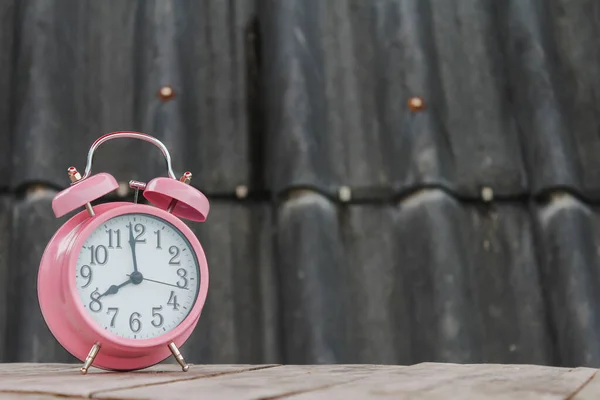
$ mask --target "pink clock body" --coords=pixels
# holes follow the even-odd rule
[[[191,230],[180,218],[203,222],[209,213],[209,202],[200,191],[172,177],[170,158],[166,156],[171,177],[155,178],[144,186],[144,196],[153,206],[122,201],[91,206],[90,202],[116,189],[119,185],[111,175],[104,173],[90,175],[86,170],[86,176],[58,194],[53,201],[53,209],[57,218],[83,206],[88,207],[70,218],[51,238],[42,257],[38,275],[38,297],[42,314],[50,330],[59,343],[76,358],[98,368],[121,371],[141,369],[156,364],[173,354],[184,367],[184,361],[176,348],[185,343],[198,323],[208,293],[209,273],[205,253],[199,241]],[[143,134],[127,132],[110,134],[100,138],[133,137],[149,141],[154,139]],[[95,349],[94,355],[90,357],[90,349]],[[88,364],[81,371],[87,372]],[[88,164],[91,165],[91,150]]]

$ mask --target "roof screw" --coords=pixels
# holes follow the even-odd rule
[[[235,194],[238,199],[243,199],[247,197],[248,193],[248,187],[244,185],[238,185],[235,190]]]
[[[416,112],[421,111],[425,108],[424,100],[420,97],[413,97],[409,99],[408,104],[409,108],[412,112]]]
[[[166,85],[166,86],[161,87],[158,94],[162,101],[168,101],[173,98],[175,94],[173,88],[170,86]]]
[[[481,189],[481,197],[484,202],[491,202],[493,199],[494,198],[494,194],[492,188],[486,186]]]
[[[348,202],[352,199],[352,195],[350,187],[346,186],[341,186],[338,191],[338,197],[341,202]]]
[[[124,182],[120,182],[117,191],[117,196],[123,198],[127,196],[129,192],[129,187],[128,183]]]

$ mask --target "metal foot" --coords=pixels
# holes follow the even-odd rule
[[[92,364],[96,357],[100,349],[100,343],[95,343],[92,347],[90,351],[87,356],[83,366],[81,368],[81,373],[86,375],[89,368]]]
[[[176,345],[172,342],[168,344],[168,346],[171,352],[176,360],[182,368],[183,372],[187,372],[189,370],[189,366],[185,361],[179,350]]]

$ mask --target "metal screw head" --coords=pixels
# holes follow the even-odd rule
[[[481,190],[481,197],[484,202],[489,202],[493,200],[494,196],[494,194],[492,188],[488,187],[483,187]]]
[[[352,195],[350,187],[346,186],[341,186],[338,191],[338,197],[340,201],[344,202],[348,202],[352,199]]]
[[[410,110],[414,112],[420,111],[424,109],[425,105],[423,99],[420,97],[413,97],[409,99],[408,104]]]
[[[159,92],[159,96],[163,101],[167,101],[173,98],[175,94],[173,89],[172,87],[167,85],[160,88]]]
[[[121,182],[120,181],[119,186],[117,189],[117,196],[122,197],[122,198],[127,196],[129,192],[129,185],[125,182]]]
[[[248,187],[244,185],[240,185],[236,187],[235,192],[237,198],[240,199],[246,198],[248,194]]]

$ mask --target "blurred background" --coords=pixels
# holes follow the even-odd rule
[[[169,147],[177,175],[188,169],[194,174],[192,183],[209,197],[212,210],[206,223],[190,223],[207,252],[211,276],[208,301],[195,333],[182,350],[189,363],[379,363],[410,364],[422,361],[519,363],[600,367],[600,46],[600,1],[589,0],[0,0],[0,361],[74,362],[52,337],[40,314],[36,290],[37,269],[47,241],[68,218],[53,218],[51,198],[70,183],[65,170],[72,165],[83,171],[88,148],[97,137],[115,130],[136,130],[156,136]],[[103,201],[133,200],[127,182],[167,175],[162,155],[152,144],[120,139],[103,145],[96,154],[93,172],[111,172],[123,186]]]

